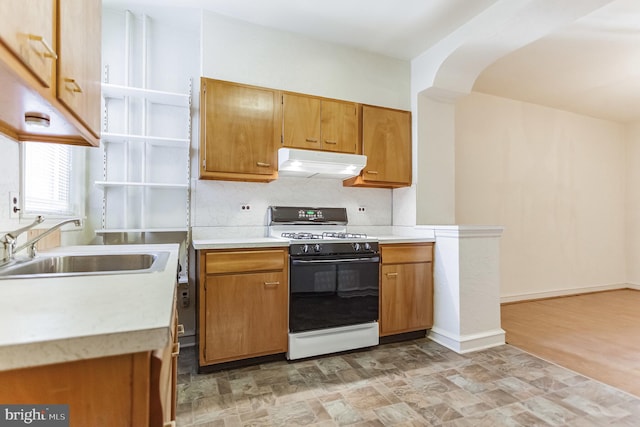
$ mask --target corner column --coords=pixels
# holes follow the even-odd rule
[[[505,331],[501,328],[500,313],[500,250],[499,245],[503,227],[495,226],[475,226],[457,225],[455,226],[418,226],[417,228],[433,230],[436,240],[434,262],[434,325],[429,334],[429,338],[458,353],[465,353],[484,349],[505,344]]]

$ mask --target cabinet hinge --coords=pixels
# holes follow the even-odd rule
[[[281,105],[285,104],[284,103],[284,95],[281,95]]]
[[[281,136],[281,144],[284,144],[284,137],[282,133]]]
[[[202,164],[203,171],[204,169],[206,172],[206,159],[203,159]]]

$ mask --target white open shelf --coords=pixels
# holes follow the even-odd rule
[[[95,185],[103,188],[110,187],[143,187],[152,188],[181,189],[179,188],[185,189],[189,188],[189,184],[185,183],[159,183],[137,182],[111,181],[95,181]]]
[[[105,128],[100,139],[104,142],[103,179],[94,181],[95,186],[103,191],[102,214],[102,227],[95,233],[111,240],[118,239],[117,234],[174,233],[189,233],[190,170],[190,135],[191,121],[190,117],[191,87],[187,94],[158,91],[103,83],[103,96],[105,100]],[[170,137],[145,134],[147,129],[164,131],[157,121],[153,127],[150,122],[151,104],[162,104],[187,109],[186,122],[167,121],[170,136],[183,133],[185,137]],[[113,104],[114,112],[124,111],[124,115],[113,124],[126,123],[119,132],[109,132],[109,100],[124,98],[124,104]],[[153,110],[155,114],[175,114],[166,110]],[[144,104],[132,103],[133,99],[143,100]],[[181,150],[179,155],[173,149]],[[175,128],[176,124],[183,129]]]
[[[136,17],[127,10],[122,58],[119,52],[114,52],[104,66],[102,89],[103,126],[101,130],[102,176],[95,176],[92,180],[96,191],[102,193],[102,213],[101,224],[96,232],[105,244],[164,242],[180,243],[187,249],[190,238],[191,126],[192,79],[186,78],[185,91],[173,92],[159,89],[175,90],[181,86],[177,76],[157,74],[156,58],[165,62],[164,52],[152,50],[147,16],[142,14],[140,27],[134,24]],[[189,256],[185,250],[179,260],[184,272],[188,270]],[[109,60],[117,67],[111,74]],[[150,80],[151,70],[156,78]],[[117,80],[110,81],[112,73]]]
[[[174,227],[172,228],[168,227],[166,228],[138,228],[104,229],[100,229],[96,230],[96,234],[105,234],[128,233],[145,233],[149,232],[156,233],[163,233],[184,232],[188,232],[188,227]]]
[[[119,99],[123,99],[127,96],[146,100],[152,103],[177,106],[186,108],[190,107],[190,95],[186,94],[153,90],[103,83],[102,86],[102,94],[104,98]]]
[[[190,143],[190,140],[186,138],[171,138],[154,136],[150,136],[126,134],[122,134],[103,132],[100,139],[104,142],[119,143],[131,142],[146,143],[158,146],[177,147],[188,147]]]

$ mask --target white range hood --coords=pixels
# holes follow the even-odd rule
[[[280,148],[278,152],[278,176],[285,176],[309,178],[333,178],[344,179],[357,176],[365,165],[367,157],[364,155],[351,154],[286,148]]]

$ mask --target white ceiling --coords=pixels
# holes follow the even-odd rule
[[[570,25],[501,58],[484,70],[475,82],[474,90],[504,97],[518,99],[607,119],[626,122],[640,120],[640,0],[617,0]],[[185,19],[201,8],[256,24],[296,33],[312,38],[345,45],[405,60],[413,59],[499,0],[268,0],[102,0],[106,7],[125,7],[136,11],[169,9],[173,20],[183,15]],[[175,8],[180,8],[184,13],[177,14]]]
[[[474,90],[549,106],[616,121],[627,122],[640,120],[640,0],[617,0],[556,33],[544,37],[500,59],[485,69],[475,82]]]

